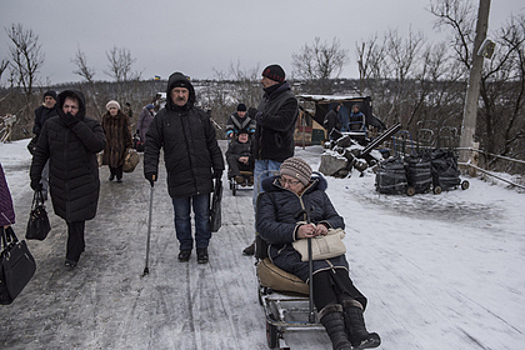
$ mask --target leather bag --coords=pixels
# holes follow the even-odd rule
[[[123,172],[129,173],[133,172],[135,168],[138,164],[140,160],[140,156],[139,155],[135,149],[130,148],[126,150],[126,154],[124,160],[123,168]]]
[[[2,247],[0,255],[0,304],[5,305],[11,304],[32,278],[36,270],[36,263],[28,248],[25,240],[19,241],[14,232],[11,226],[5,229],[0,226],[1,243]]]
[[[29,220],[27,225],[25,238],[29,240],[44,240],[47,236],[51,229],[50,223],[47,212],[46,213],[43,197],[41,191],[36,191],[34,195]]]
[[[312,260],[323,260],[339,256],[346,253],[346,248],[342,240],[345,235],[344,229],[328,229],[328,235],[320,235],[312,238]],[[301,239],[292,243],[294,249],[300,253],[302,261],[309,261],[308,250],[308,239]]]

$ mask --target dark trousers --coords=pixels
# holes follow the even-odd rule
[[[254,170],[254,163],[251,159],[246,166],[245,164],[239,162],[236,158],[236,157],[231,156],[227,158],[227,160],[229,168],[229,177],[233,177],[239,175],[240,175],[240,171],[248,171],[253,172]]]
[[[76,222],[67,222],[68,228],[68,237],[67,246],[66,259],[78,262],[81,255],[85,248],[84,232],[85,230],[85,221],[80,221]]]
[[[318,310],[322,310],[326,305],[333,304],[342,304],[342,300],[354,299],[358,301],[366,308],[367,302],[366,298],[353,284],[353,283],[345,269],[336,269],[336,274],[332,270],[322,271],[315,274],[313,276],[314,304]]]
[[[123,175],[123,166],[119,166],[119,167],[112,168],[114,167],[109,167],[111,176],[117,178],[117,180],[122,179]]]

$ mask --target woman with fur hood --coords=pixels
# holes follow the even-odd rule
[[[132,140],[129,125],[129,119],[121,110],[119,103],[113,100],[107,103],[106,106],[107,111],[102,117],[102,127],[106,136],[106,146],[103,155],[103,164],[109,166],[110,172],[109,181],[113,181],[116,177],[118,183],[122,183],[124,161],[127,149],[132,148]]]

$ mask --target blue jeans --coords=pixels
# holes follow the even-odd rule
[[[174,206],[175,220],[174,218],[177,239],[179,240],[181,250],[193,249],[193,243],[190,212],[192,204],[195,220],[195,244],[197,249],[207,248],[211,237],[211,233],[209,221],[210,213],[210,194],[204,194],[185,197],[172,198],[173,208]]]
[[[275,161],[271,160],[256,160],[254,170],[254,183],[253,200],[252,198],[253,203],[254,211],[256,210],[256,203],[257,195],[262,192],[261,183],[264,178],[273,176],[274,174],[267,172],[268,170],[273,171],[279,171],[281,166],[282,162]]]

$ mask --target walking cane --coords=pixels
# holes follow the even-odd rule
[[[149,269],[148,264],[149,260],[150,242],[151,231],[152,217],[153,202],[154,190],[154,185],[153,183],[151,184],[150,199],[149,214],[148,225],[147,238],[146,251],[145,266],[143,274],[143,276],[145,276],[149,274]]]

